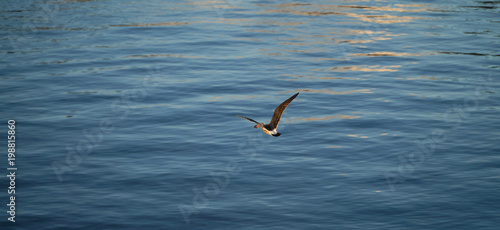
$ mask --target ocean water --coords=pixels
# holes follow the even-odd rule
[[[0,229],[368,229],[497,229],[500,224],[500,126],[499,111],[500,26],[499,1],[448,0],[432,1],[341,0],[337,1],[153,1],[83,0],[17,1],[1,1],[0,41],[0,108],[2,147],[1,167],[4,175],[10,174],[7,151],[8,121],[15,120],[16,142],[15,223],[9,220],[9,177],[3,176],[0,182]],[[278,130],[282,135],[276,138],[252,128],[254,124],[233,115],[238,114],[263,122],[269,121],[276,106],[296,92],[301,92],[285,111]]]

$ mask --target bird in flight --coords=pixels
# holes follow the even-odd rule
[[[286,108],[290,103],[290,102],[296,98],[299,93],[296,93],[296,94],[292,96],[288,99],[279,105],[275,110],[272,118],[269,124],[261,123],[249,118],[237,115],[235,115],[235,116],[248,120],[257,124],[253,127],[257,129],[261,127],[264,132],[264,133],[277,137],[281,135],[281,134],[277,132],[278,124],[283,113]]]

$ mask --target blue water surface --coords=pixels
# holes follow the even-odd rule
[[[9,177],[0,179],[0,229],[366,229],[497,229],[500,224],[500,121],[499,116],[500,2],[467,0],[419,1],[355,0],[323,1],[176,1],[84,0],[0,1],[2,19],[0,23],[0,118],[2,139],[7,140],[8,120],[16,121],[16,223],[9,221]],[[273,137],[253,128],[254,124],[233,115],[245,116],[268,123],[276,106],[298,91],[300,95],[287,107],[279,127],[280,137]],[[1,167],[8,174],[7,142],[3,141]]]

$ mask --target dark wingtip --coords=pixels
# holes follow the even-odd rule
[[[281,133],[275,133],[277,134],[273,134],[271,135],[277,137],[281,135]]]

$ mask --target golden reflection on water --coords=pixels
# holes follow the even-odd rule
[[[362,2],[374,2],[372,1],[355,1],[345,0],[340,5],[332,4],[315,4],[297,3],[275,4],[257,4],[259,10],[253,14],[285,14],[309,16],[313,17],[286,17],[287,22],[276,23],[280,28],[268,31],[252,31],[278,34],[281,33],[286,34],[286,38],[275,38],[277,45],[285,46],[286,48],[263,53],[270,56],[279,56],[283,60],[291,60],[296,59],[314,62],[336,61],[349,60],[346,58],[390,56],[397,57],[425,55],[420,53],[382,51],[367,53],[351,53],[335,43],[341,44],[345,47],[367,48],[364,44],[388,41],[408,34],[402,33],[390,33],[387,28],[381,29],[380,24],[406,23],[427,18],[396,14],[403,12],[418,12],[429,11],[427,4],[395,4],[387,6],[363,6]],[[394,72],[401,66],[370,66],[364,65],[360,66],[332,67],[331,69],[323,70],[314,69],[314,71],[353,71],[376,72]],[[317,21],[314,17],[333,17],[344,16],[355,20],[332,20],[332,23],[322,22],[330,25],[325,27],[325,33],[313,34],[306,33],[301,29],[307,26],[315,26]],[[295,55],[293,53],[322,53],[320,52],[336,55],[332,57],[311,57]],[[367,21],[376,25],[362,29],[345,29],[344,24],[349,24],[354,26],[365,25]],[[270,24],[265,20],[255,20],[259,24]],[[296,26],[295,32],[291,30],[290,25]],[[306,47],[302,50],[291,47]]]
[[[131,55],[127,57],[132,58],[141,58],[160,57],[168,57],[181,58],[200,59],[213,59],[209,57],[200,56],[196,56],[179,54],[145,54],[143,55]]]
[[[358,93],[373,93],[369,90],[371,89],[365,89],[353,90],[349,91],[337,92],[329,90],[323,90],[305,89],[296,89],[298,90],[283,92],[279,92],[286,94],[296,92],[302,92],[317,93],[321,93],[337,95],[349,94]]]
[[[417,56],[426,55],[423,53],[405,53],[387,52],[375,52],[371,53],[354,53],[349,55],[354,56],[365,56],[369,57],[386,56],[402,57],[405,56]]]
[[[279,34],[284,33],[283,31],[267,30],[247,30],[248,32],[259,33],[266,33],[275,34]]]
[[[306,22],[281,22],[269,20],[264,20],[266,19],[259,21],[259,24],[266,25],[284,26],[298,26],[305,23]]]
[[[279,4],[275,5],[271,4],[260,4],[258,5],[268,9],[260,13],[266,14],[267,13],[280,13],[297,15],[312,16],[340,15],[355,18],[364,22],[372,22],[382,24],[401,23],[410,22],[419,19],[425,19],[420,17],[390,15],[389,12],[420,12],[430,10],[425,8],[428,5],[422,4],[397,4],[393,6],[372,6],[350,5],[336,5],[312,4],[293,3],[289,4]],[[349,12],[353,10],[362,10],[367,12],[369,14],[364,14]],[[374,11],[380,13],[379,15],[373,15]]]
[[[408,34],[395,32],[386,27],[379,26],[385,24],[406,23],[427,19],[404,13],[431,11],[428,4],[392,4],[388,1],[380,0],[374,1],[388,6],[373,6],[373,0],[341,0],[333,4],[288,3],[284,4],[255,4],[246,2],[216,1],[212,0],[202,1],[195,0],[184,3],[178,3],[178,7],[188,7],[195,10],[204,11],[211,10],[217,12],[218,17],[207,17],[202,15],[183,21],[172,21],[138,24],[127,24],[111,25],[118,27],[159,27],[184,26],[215,25],[222,24],[234,26],[244,32],[231,39],[264,44],[268,49],[259,49],[259,54],[268,58],[273,58],[283,60],[304,60],[308,62],[319,62],[344,61],[355,58],[380,57],[412,57],[433,54],[425,53],[414,53],[402,51],[396,52],[392,50],[363,52],[367,48],[375,44],[379,47],[389,41]],[[350,71],[365,72],[396,72],[402,65],[360,65],[340,66],[333,64],[322,69],[317,67],[311,71],[325,71],[346,72]],[[131,58],[146,58],[163,57],[197,59],[215,59],[219,57],[209,57],[193,54],[153,54],[132,55]],[[356,77],[349,78],[298,76],[291,76],[294,78],[282,79],[288,81],[296,79],[327,80],[367,80]],[[335,92],[318,90],[314,92],[334,94],[370,93],[369,90],[359,91]],[[322,23],[323,29],[310,33],[310,27],[318,27],[318,22]],[[328,17],[334,20],[319,20],[318,17]],[[225,17],[223,12],[231,12],[231,17]],[[286,17],[277,16],[272,14],[290,14]],[[252,33],[256,36],[248,36],[244,33]],[[295,17],[299,15],[312,17]],[[238,54],[240,58],[246,56]],[[262,15],[254,18],[253,15]]]
[[[297,78],[311,79],[318,80],[360,80],[360,78],[352,77],[322,77],[308,76],[294,75],[286,74],[282,76],[289,76]]]
[[[371,22],[381,24],[382,24],[405,23],[413,21],[417,19],[423,19],[425,18],[406,16],[385,15],[364,15],[352,13],[349,13],[345,16],[354,17],[365,22]]]
[[[346,136],[352,137],[367,138],[369,137],[367,136],[361,136],[358,134],[349,134]]]
[[[377,65],[370,66],[366,65],[360,65],[358,66],[350,66],[332,67],[328,69],[313,69],[313,71],[336,71],[340,72],[347,71],[354,71],[375,72],[395,72],[398,70],[393,68],[398,68],[402,66],[400,65],[383,66]]]
[[[162,26],[180,26],[192,24],[192,22],[164,22],[160,23],[155,23],[137,24],[122,24],[112,25],[110,26],[119,27],[143,27]]]
[[[217,18],[217,20],[202,20],[198,22],[201,23],[215,23],[219,24],[236,25],[251,25],[255,24],[255,21],[252,19],[231,18],[230,18]]]

